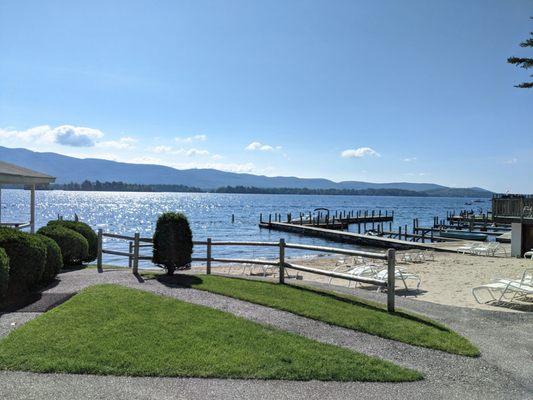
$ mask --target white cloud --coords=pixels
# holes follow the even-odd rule
[[[199,141],[202,142],[207,140],[207,136],[203,134],[198,134],[200,135],[196,135],[187,137],[176,137],[174,140],[178,143],[191,143],[195,141]]]
[[[137,139],[130,137],[123,137],[118,140],[116,140],[97,142],[96,145],[98,147],[110,148],[119,149],[131,149],[135,147],[135,145],[138,141]]]
[[[186,156],[190,157],[201,156],[207,156],[210,154],[209,151],[205,150],[192,148],[193,149],[190,149],[185,152]]]
[[[430,175],[429,173],[423,172],[417,172],[419,173],[412,172],[408,172],[410,173],[405,173],[406,176],[412,176],[410,177],[417,176],[422,177]]]
[[[95,141],[103,136],[103,134],[100,130],[91,128],[81,127],[77,127],[69,125],[62,125],[52,130],[52,133],[55,137],[55,142],[66,146],[81,147],[92,147],[95,145]]]
[[[78,127],[70,125],[63,125],[53,128],[47,125],[43,125],[20,131],[16,130],[0,129],[0,138],[7,139],[13,139],[29,143],[46,143],[50,144],[55,143],[66,146],[79,147],[93,147],[98,139],[104,135],[100,130],[86,127]]]
[[[367,156],[377,157],[381,157],[381,155],[371,148],[369,147],[359,147],[361,148],[353,149],[349,149],[342,151],[341,156],[344,158],[361,158]]]
[[[417,157],[408,157],[406,158],[405,158],[401,161],[408,162],[413,162],[417,160]]]
[[[193,162],[189,163],[176,163],[169,166],[179,169],[191,169],[195,168],[202,169],[215,169],[230,172],[245,173],[249,173],[255,171],[255,165],[252,163],[245,163],[241,164],[237,163],[200,163]]]
[[[280,146],[273,146],[256,141],[254,141],[249,144],[249,145],[245,147],[245,150],[252,151],[269,151],[280,150],[283,148]]]
[[[213,154],[208,151],[209,150],[193,148],[188,149],[180,148],[176,149],[169,146],[161,145],[157,146],[151,148],[150,150],[155,153],[160,154],[179,155],[189,157],[206,157],[210,156],[214,160],[218,160],[224,157],[218,154]]]
[[[504,164],[506,164],[510,165],[515,164],[519,161],[518,160],[517,158],[512,158],[507,160],[506,161],[505,159]]]
[[[155,153],[161,154],[162,153],[169,153],[173,150],[172,147],[163,145],[159,145],[161,146],[156,146],[151,148],[151,151]]]

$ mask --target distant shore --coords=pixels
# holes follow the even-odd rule
[[[251,186],[225,186],[211,189],[207,189],[191,186],[182,185],[152,184],[142,184],[119,182],[104,182],[96,181],[92,182],[87,180],[81,183],[74,182],[62,184],[54,184],[49,187],[53,190],[80,191],[107,191],[130,192],[162,192],[185,193],[214,193],[237,194],[260,194],[319,195],[362,196],[432,197],[490,198],[493,194],[490,192],[467,188],[463,189],[457,188],[434,189],[419,191],[392,188],[370,189],[347,189],[325,188],[321,189],[313,188],[291,188],[287,187],[275,188],[267,188]]]

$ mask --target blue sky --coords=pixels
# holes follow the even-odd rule
[[[4,1],[0,2],[0,145],[55,152],[80,157],[98,157],[130,162],[157,163],[183,168],[207,167],[269,175],[290,175],[344,180],[433,182],[453,186],[480,186],[497,191],[533,192],[533,90],[515,89],[513,85],[527,79],[527,72],[505,63],[508,56],[532,54],[518,45],[533,31],[533,0],[423,1],[157,1]]]

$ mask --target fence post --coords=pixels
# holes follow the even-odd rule
[[[285,267],[285,240],[284,238],[280,238],[279,245],[279,283],[282,284],[284,283]]]
[[[387,283],[387,312],[394,312],[395,310],[395,249],[387,249],[387,268],[388,272],[387,274],[388,278]]]
[[[132,257],[133,247],[133,242],[131,241],[129,241],[129,254],[130,254],[128,258],[128,266],[131,270],[132,267],[132,263],[133,259]]]
[[[102,244],[103,240],[103,231],[100,227],[100,229],[98,229],[97,238],[97,268],[98,272],[102,272],[102,254],[103,248]]]
[[[134,236],[134,246],[133,251],[134,249],[133,258],[133,265],[132,270],[133,274],[138,274],[139,254],[140,240],[140,236],[139,232],[136,232]]]
[[[211,242],[212,242],[211,238],[207,238],[207,242],[206,259],[206,274],[209,275],[211,274],[211,260],[212,256],[211,254],[212,250],[212,246]]]

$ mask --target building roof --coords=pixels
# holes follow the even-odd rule
[[[0,184],[19,184],[23,185],[40,184],[47,184],[55,182],[55,177],[29,169],[12,164],[0,161]]]

